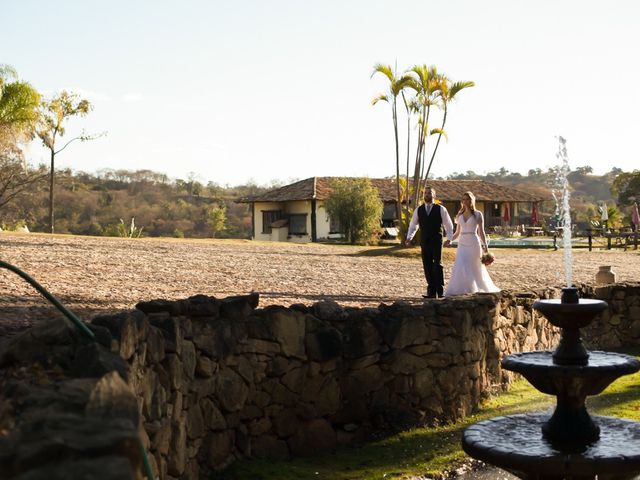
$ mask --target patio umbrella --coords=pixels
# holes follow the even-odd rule
[[[532,204],[531,218],[531,222],[532,226],[534,226],[538,223],[537,204],[535,203]]]
[[[510,208],[508,203],[504,203],[503,206],[503,218],[504,222],[509,223],[511,218],[510,213]]]
[[[633,206],[631,218],[632,222],[635,226],[637,231],[640,226],[640,213],[639,211],[637,202],[634,202],[634,206]]]
[[[601,207],[601,221],[604,221],[602,222],[608,221],[608,211],[606,203],[603,203]]]

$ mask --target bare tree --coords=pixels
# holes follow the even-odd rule
[[[78,115],[84,117],[92,110],[92,106],[88,100],[80,98],[78,94],[62,91],[50,100],[41,102],[41,121],[37,133],[44,145],[50,152],[50,173],[49,196],[49,222],[50,232],[54,234],[54,195],[55,173],[55,156],[61,152],[75,140],[86,141],[93,140],[105,134],[93,135],[82,134],[73,138],[64,144],[61,148],[57,148],[56,143],[59,137],[64,136],[65,132],[64,124],[67,119]]]

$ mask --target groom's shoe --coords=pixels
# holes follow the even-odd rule
[[[428,294],[423,294],[422,297],[426,299],[436,299],[438,295],[434,294],[426,293]]]

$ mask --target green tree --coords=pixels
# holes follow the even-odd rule
[[[0,147],[8,148],[10,146],[15,147],[19,142],[30,139],[39,114],[38,109],[40,102],[40,94],[28,83],[18,80],[16,71],[10,66],[0,64]]]
[[[612,194],[617,197],[617,201],[618,205],[623,206],[629,205],[636,201],[640,202],[640,170],[635,170],[631,172],[622,172],[617,175],[613,181],[611,189]]]
[[[44,145],[50,152],[50,173],[49,196],[49,224],[50,232],[54,234],[54,195],[55,173],[55,156],[62,151],[75,140],[86,141],[95,139],[102,135],[90,135],[82,134],[73,138],[64,144],[61,148],[57,148],[56,143],[66,132],[64,124],[67,119],[76,116],[84,117],[92,110],[92,106],[88,100],[80,98],[78,94],[62,91],[51,99],[42,102],[40,124],[37,133]]]
[[[38,109],[40,102],[40,94],[28,83],[18,80],[16,71],[8,65],[0,65],[0,209],[13,201],[35,189],[43,179],[45,174],[42,167],[35,169],[30,169],[24,160],[21,144],[32,138],[38,115]]]
[[[225,229],[226,217],[226,207],[214,206],[209,209],[207,213],[207,223],[212,231],[212,237],[216,238],[215,237],[217,233]]]
[[[351,244],[364,243],[379,232],[383,206],[377,190],[368,178],[342,178],[332,181],[332,191],[326,203],[325,208],[330,216],[337,219],[339,223],[346,240]]]

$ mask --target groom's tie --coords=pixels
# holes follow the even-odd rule
[[[432,207],[432,204],[428,204],[427,206],[426,204],[426,211],[427,215],[429,215]]]

